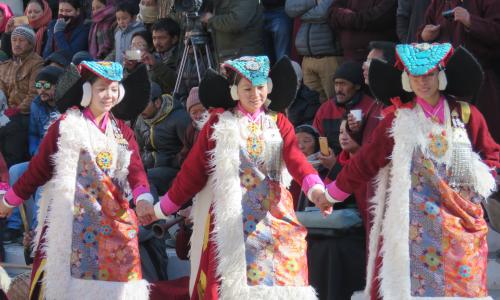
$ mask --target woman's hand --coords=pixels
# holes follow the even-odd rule
[[[148,225],[157,220],[158,220],[155,214],[154,210],[154,206],[150,202],[143,200],[139,200],[136,205],[136,213],[138,217],[139,221],[140,224],[144,226]]]
[[[428,42],[435,40],[439,35],[440,33],[440,25],[435,25],[429,24],[425,26],[421,34],[423,41]]]
[[[329,170],[331,170],[336,163],[337,159],[332,149],[330,147],[329,150],[329,155],[326,156],[320,153],[318,154],[318,158],[323,166]]]
[[[333,205],[326,199],[325,191],[323,190],[317,189],[312,191],[310,200],[318,207],[323,214],[323,215],[327,215],[331,214],[333,209]]]
[[[9,33],[13,33],[12,32],[15,28],[15,22],[14,18],[10,18],[7,23],[6,25],[5,32]]]

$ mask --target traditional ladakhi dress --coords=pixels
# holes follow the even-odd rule
[[[374,223],[370,236],[368,269],[366,293],[373,299],[380,297],[390,300],[419,299],[488,299],[486,271],[488,250],[486,237],[488,229],[483,216],[481,200],[489,195],[496,185],[489,166],[498,166],[499,148],[489,133],[484,119],[476,108],[442,98],[442,123],[429,118],[422,108],[426,103],[418,104],[414,101],[388,115],[373,133],[373,140],[364,147],[343,170],[329,189],[330,194],[338,199],[345,197],[342,192],[351,193],[377,173],[377,192],[372,200],[374,207]],[[468,168],[459,168],[469,162],[472,167],[468,177],[469,185],[456,181]],[[467,145],[471,145],[474,152],[469,151],[471,157],[466,161],[456,161],[460,151],[467,149]]]
[[[191,269],[190,292],[193,299],[316,299],[315,290],[308,285],[306,249],[306,230],[298,221],[294,212],[292,197],[285,186],[290,179],[283,162],[289,169],[296,180],[310,186],[314,184],[313,177],[320,178],[297,147],[293,127],[284,115],[261,111],[252,115],[237,107],[232,111],[219,111],[211,117],[203,129],[171,188],[161,203],[162,211],[171,213],[197,192],[192,211],[194,226],[191,241]]]
[[[71,109],[50,127],[40,147],[39,153],[31,161],[28,170],[7,194],[6,200],[14,199],[19,204],[23,199],[27,199],[38,186],[44,185],[43,194],[40,201],[39,226],[37,230],[35,260],[32,276],[31,299],[138,299],[148,299],[148,283],[142,279],[137,235],[138,231],[137,217],[129,205],[129,198],[147,192],[149,186],[138,153],[138,148],[131,129],[111,115],[107,115],[100,125],[96,125],[89,110],[83,113],[78,109]]]

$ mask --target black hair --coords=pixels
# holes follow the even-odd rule
[[[159,31],[161,30],[167,32],[171,37],[180,36],[180,27],[178,23],[174,20],[171,18],[163,18],[161,19],[160,19],[152,25],[151,31]]]
[[[295,128],[295,134],[300,133],[305,133],[309,134],[313,137],[314,141],[314,153],[318,152],[320,150],[319,141],[319,133],[316,128],[313,127],[313,126],[306,124],[302,124],[304,125],[300,125]]]
[[[143,30],[137,32],[132,35],[132,39],[131,40],[135,37],[138,36],[142,37],[146,42],[148,46],[148,51],[152,51],[152,50],[154,47],[153,42],[152,35],[150,31]]]
[[[120,2],[116,7],[116,12],[120,11],[129,13],[131,16],[135,16],[139,13],[139,9],[138,5],[131,3],[128,1],[122,1],[124,2]]]
[[[99,2],[105,5],[107,5],[107,0],[98,0]]]
[[[59,0],[59,4],[62,3],[67,3],[71,5],[72,6],[76,9],[80,9],[82,7],[81,2],[82,1],[76,0]]]
[[[392,42],[384,41],[371,41],[369,44],[369,49],[370,51],[375,49],[378,50],[382,51],[384,58],[389,65],[394,65],[395,63],[395,50],[396,44]]]

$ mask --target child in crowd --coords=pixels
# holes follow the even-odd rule
[[[114,57],[111,59],[117,62],[123,63],[125,52],[130,47],[133,35],[137,32],[145,30],[143,23],[136,18],[139,11],[138,6],[128,2],[122,2],[117,5],[116,12],[117,29],[115,35],[115,42]]]

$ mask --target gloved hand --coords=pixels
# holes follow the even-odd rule
[[[67,23],[64,18],[58,18],[56,22],[54,28],[54,32],[57,32],[64,31],[65,27],[66,27]]]

